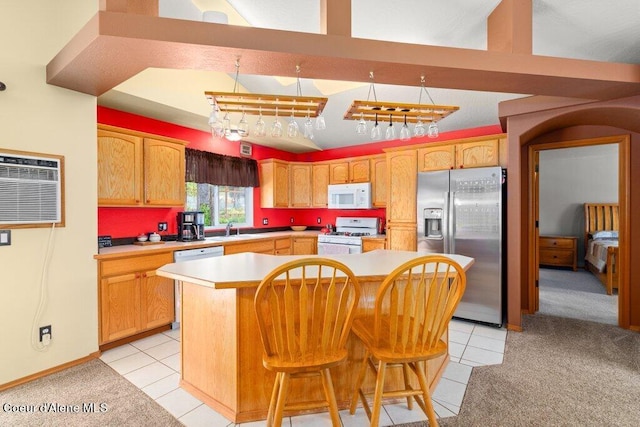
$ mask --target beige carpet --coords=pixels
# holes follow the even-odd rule
[[[175,418],[148,396],[100,360],[97,359],[10,389],[0,393],[0,426],[118,426],[183,426]],[[22,405],[31,412],[15,412],[11,409]],[[60,412],[65,408],[72,412]]]
[[[439,420],[442,426],[636,426],[640,423],[640,334],[622,329],[616,326],[538,314],[523,317],[524,333],[508,332],[503,365],[474,367],[459,416]],[[413,426],[428,426],[428,422],[407,424]]]

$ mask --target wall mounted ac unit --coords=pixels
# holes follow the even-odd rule
[[[62,223],[62,211],[63,157],[5,150],[0,149],[0,225],[41,224]]]

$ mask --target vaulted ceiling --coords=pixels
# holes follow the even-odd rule
[[[313,140],[249,136],[248,141],[299,152],[365,143],[371,138],[355,135],[355,123],[342,118],[353,99],[367,99],[369,95],[369,73],[373,71],[377,98],[384,101],[417,103],[420,92],[420,76],[424,74],[429,93],[436,104],[461,106],[459,111],[439,122],[440,132],[498,124],[498,102],[534,94],[595,100],[640,95],[640,3],[636,0],[595,1],[591,0],[457,0],[439,1],[403,0],[275,0],[260,2],[248,0],[159,0],[157,7],[135,8],[136,1],[106,0],[102,9],[46,67],[49,83],[98,96],[98,104],[206,131],[210,108],[203,91],[233,91],[236,59],[240,64],[239,82],[241,91],[292,95],[296,94],[296,64],[299,68],[303,95],[329,97],[324,113],[328,129],[316,132]]]

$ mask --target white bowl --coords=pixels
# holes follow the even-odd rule
[[[159,242],[161,240],[161,236],[156,234],[154,235],[149,236],[149,240],[152,242]]]
[[[140,242],[144,242],[148,240],[148,237],[145,235],[139,235],[141,236],[137,236],[137,240]]]

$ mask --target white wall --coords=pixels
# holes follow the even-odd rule
[[[86,356],[97,351],[97,308],[96,263],[92,256],[97,252],[96,139],[96,98],[46,84],[46,65],[67,42],[98,11],[98,1],[76,0],[3,0],[0,13],[0,78],[7,86],[6,91],[0,93],[0,148],[64,155],[66,168],[66,227],[54,230],[50,264],[45,277],[47,301],[42,317],[35,326],[52,325],[54,339],[46,351],[37,351],[31,346],[32,326],[40,297],[40,285],[50,228],[12,230],[12,245],[0,247],[0,385]]]
[[[584,203],[613,203],[618,201],[618,144],[601,145],[540,151],[539,185],[540,191],[540,235],[562,235],[579,237],[578,244],[578,263],[583,266],[584,250]]]

